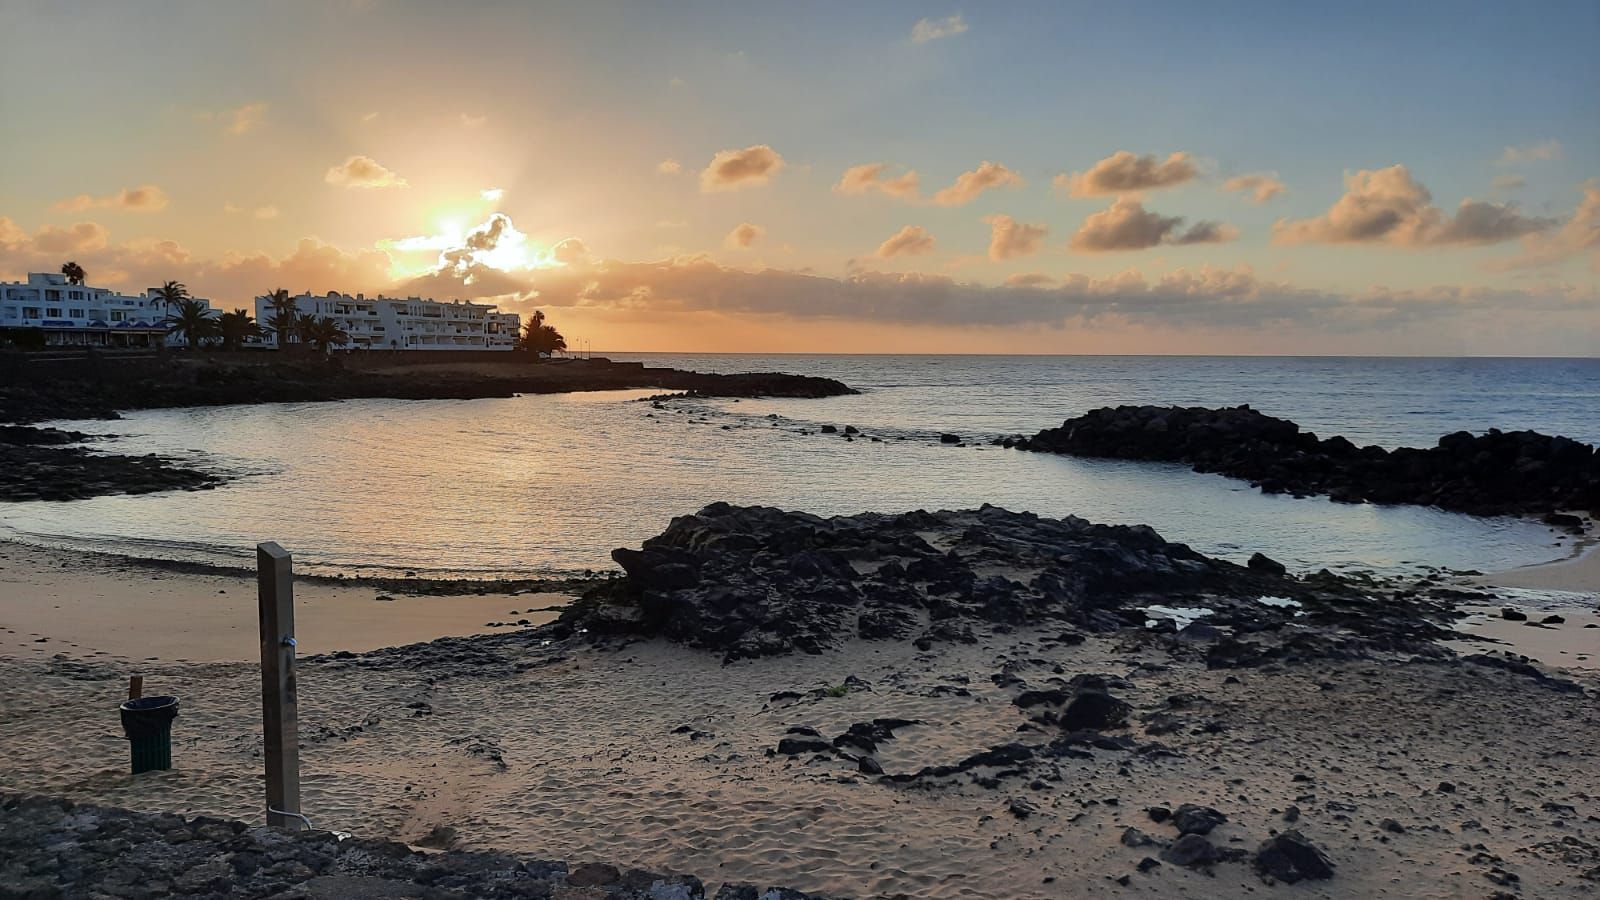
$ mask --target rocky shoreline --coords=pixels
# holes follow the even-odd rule
[[[0,502],[84,499],[99,496],[213,488],[226,479],[152,455],[135,457],[68,446],[89,438],[77,433],[27,427],[27,423],[66,418],[118,418],[120,410],[295,402],[322,402],[366,398],[411,399],[482,399],[534,393],[660,388],[706,397],[826,397],[856,393],[834,379],[778,373],[712,374],[595,359],[537,363],[523,359],[490,360],[465,366],[431,365],[396,357],[389,368],[351,367],[338,358],[279,359],[273,354],[258,354],[247,360],[181,356],[153,359],[84,359],[77,368],[31,372],[26,361],[8,360],[16,371],[0,389],[0,424],[0,446]]]
[[[1427,505],[1477,515],[1543,514],[1549,524],[1569,528],[1582,525],[1570,510],[1600,512],[1600,455],[1594,447],[1567,438],[1526,431],[1449,434],[1429,449],[1361,447],[1342,437],[1321,438],[1290,421],[1265,415],[1245,405],[1231,408],[1128,406],[1099,408],[1026,438],[1004,440],[1002,445],[1033,451],[1106,458],[1184,462],[1199,470],[1248,480],[1266,493],[1328,496],[1335,501]]]
[[[0,428],[0,501],[73,500],[113,494],[140,494],[174,490],[206,490],[221,484],[221,477],[173,463],[156,455],[133,456],[110,453],[72,445],[92,440],[90,435],[51,428],[34,428],[14,425]]]
[[[972,643],[975,631],[1060,626],[1060,641],[1125,632],[1168,643],[1216,668],[1313,658],[1350,658],[1385,653],[1441,658],[1449,655],[1435,643],[1451,634],[1456,593],[1431,580],[1406,585],[1343,577],[1324,571],[1297,578],[1275,561],[1257,553],[1246,567],[1204,556],[1185,545],[1166,541],[1149,526],[1105,526],[1072,517],[1058,520],[986,506],[976,510],[822,517],[805,513],[716,503],[694,515],[679,517],[639,550],[620,548],[612,554],[627,575],[586,592],[543,632],[560,639],[571,635],[660,637],[723,654],[727,660],[833,649],[850,640],[908,640],[925,650],[939,643]]]
[[[61,372],[41,371],[0,387],[0,422],[27,423],[60,418],[116,418],[119,410],[363,399],[465,399],[502,398],[525,394],[657,388],[709,397],[828,397],[857,393],[835,379],[779,373],[713,374],[611,361],[603,358],[537,362],[522,358],[488,359],[468,364],[434,364],[408,357],[376,357],[347,365],[343,358],[302,357],[285,359],[264,353],[229,357],[174,355],[161,359],[106,360]]]
[[[595,863],[575,865],[483,851],[422,852],[399,842],[342,837],[326,831],[291,832],[214,817],[135,812],[38,796],[0,793],[0,898],[113,897],[141,900],[165,897],[400,897],[436,900],[465,897],[516,898],[583,897],[610,900],[699,900],[708,896],[700,879]],[[732,883],[715,892],[714,900],[805,900],[812,895],[784,889]]]

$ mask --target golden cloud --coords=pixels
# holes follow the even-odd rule
[[[890,178],[885,174],[892,164],[879,162],[853,166],[845,171],[833,189],[837,193],[848,195],[860,195],[875,191],[901,199],[915,199],[919,192],[919,178],[916,172],[909,170],[903,174]]]
[[[994,261],[1002,261],[1032,254],[1038,250],[1048,233],[1048,228],[1043,225],[1034,225],[1016,222],[1011,216],[998,214],[984,217],[983,221],[991,226],[991,240],[988,252],[989,258]]]
[[[882,243],[875,252],[875,256],[885,259],[903,255],[910,256],[924,254],[933,250],[936,239],[921,226],[907,225]]]
[[[1224,190],[1248,195],[1249,200],[1257,205],[1265,203],[1275,197],[1286,192],[1286,185],[1276,177],[1276,173],[1250,173],[1229,178],[1223,185]]]
[[[409,187],[406,180],[368,156],[354,154],[341,164],[330,168],[325,175],[325,181],[333,185],[351,188],[364,188]]]
[[[985,160],[976,169],[960,174],[952,184],[936,193],[933,198],[935,203],[947,206],[963,205],[975,199],[986,190],[1001,187],[1021,187],[1024,183],[1022,178],[1002,164]]]
[[[784,159],[767,144],[749,146],[741,150],[724,150],[717,153],[700,175],[701,190],[707,192],[733,190],[766,184],[784,165]]]
[[[157,186],[147,184],[132,188],[124,188],[117,193],[95,198],[88,194],[82,194],[59,201],[52,206],[56,209],[66,211],[80,211],[93,208],[116,209],[141,212],[153,212],[162,210],[168,205],[169,199],[165,192]]]

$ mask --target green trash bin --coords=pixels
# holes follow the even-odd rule
[[[132,773],[136,774],[153,770],[167,770],[171,768],[171,725],[179,710],[179,698],[172,696],[155,696],[125,701],[120,707],[121,723],[130,745]]]

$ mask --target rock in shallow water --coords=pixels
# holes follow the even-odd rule
[[[680,517],[638,550],[619,549],[612,555],[628,576],[594,590],[563,612],[557,631],[659,635],[694,646],[721,651],[731,659],[794,652],[820,652],[850,639],[917,639],[920,645],[976,639],[972,627],[1037,625],[1053,621],[1101,634],[1144,624],[1144,607],[1154,603],[1221,606],[1217,598],[1236,599],[1226,617],[1260,632],[1289,622],[1289,612],[1252,602],[1263,595],[1308,599],[1316,591],[1341,591],[1339,584],[1308,585],[1278,571],[1252,569],[1201,555],[1185,545],[1166,541],[1149,526],[1100,526],[1075,517],[1052,519],[986,506],[975,510],[824,517],[763,507],[738,507],[718,502],[691,516]]]

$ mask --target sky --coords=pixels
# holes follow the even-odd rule
[[[1591,2],[1410,4],[1317,3],[751,3],[93,2],[0,2],[0,280],[80,262],[94,285],[136,291],[173,279],[228,309],[275,289],[485,300],[522,313],[542,308],[560,330],[596,349],[755,352],[1187,353],[1600,356],[1600,5]]]

